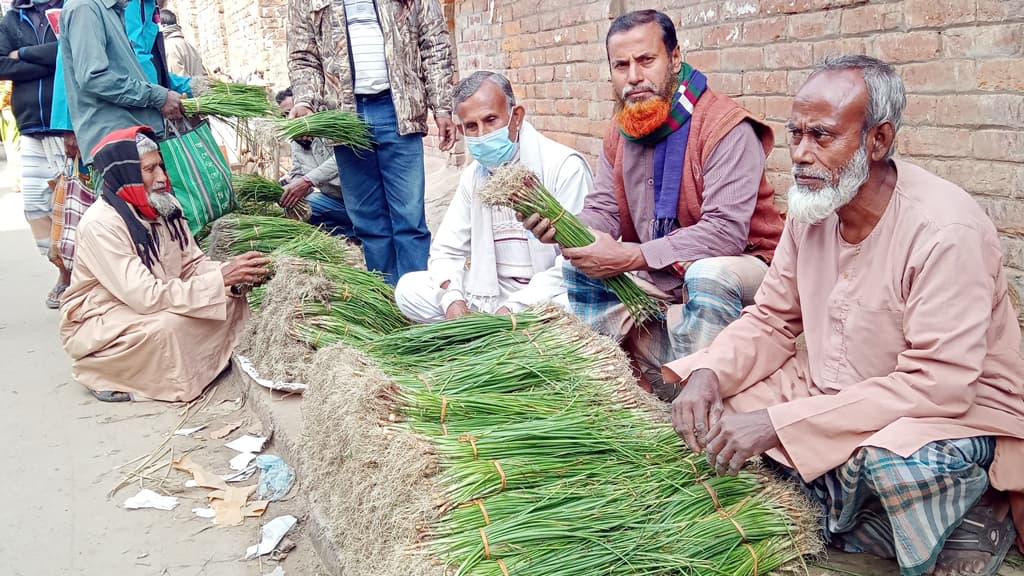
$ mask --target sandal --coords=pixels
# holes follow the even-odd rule
[[[1015,541],[1016,531],[1012,515],[1007,506],[999,506],[1006,503],[1005,498],[1000,502],[980,502],[970,509],[960,524],[946,540],[943,550],[951,550],[989,553],[991,557],[986,566],[979,576],[995,576],[1005,557]],[[1005,507],[1005,516],[999,517],[999,510]]]
[[[50,292],[47,296],[45,303],[48,309],[59,309],[61,302],[61,296],[68,287],[68,284],[57,284]]]
[[[100,391],[90,390],[93,396],[99,400],[105,402],[126,402],[131,401],[131,395],[127,393],[118,391]]]

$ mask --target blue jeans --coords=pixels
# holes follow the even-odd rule
[[[390,92],[377,95],[356,95],[357,110],[370,126],[375,145],[368,151],[356,151],[345,146],[334,147],[340,179],[348,214],[354,226],[355,235],[362,241],[367,268],[382,272],[386,281],[394,285],[402,274],[426,269],[431,237],[425,219],[424,198],[425,194],[424,159],[422,134],[399,135],[396,116]]]
[[[309,223],[315,226],[321,226],[329,233],[333,235],[340,235],[348,237],[354,237],[353,226],[352,222],[348,215],[344,201],[320,192],[313,192],[306,197],[312,209],[312,214]]]

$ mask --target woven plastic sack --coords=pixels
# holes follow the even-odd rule
[[[174,125],[168,123],[168,133],[173,135],[160,142],[160,149],[173,192],[181,205],[192,235],[196,234],[208,223],[233,210],[236,205],[229,166],[214,138],[209,124],[205,120],[181,133]]]

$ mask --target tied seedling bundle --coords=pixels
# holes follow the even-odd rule
[[[298,118],[277,120],[279,133],[282,138],[291,140],[302,137],[322,138],[339,145],[344,145],[357,150],[369,150],[373,143],[372,136],[365,122],[357,115],[350,112],[330,110],[312,113]]]
[[[217,220],[207,240],[210,251],[216,257],[228,258],[252,250],[279,255],[293,256],[326,263],[340,264],[350,262],[352,257],[351,250],[342,239],[332,236],[315,226],[297,220],[268,216],[257,216],[232,213]]]
[[[225,119],[244,119],[271,116],[276,114],[276,110],[269,100],[263,87],[210,80],[204,85],[196,87],[196,97],[183,99],[182,104],[187,115],[201,115],[212,116]]]
[[[481,198],[485,204],[510,207],[526,217],[536,213],[549,220],[556,229],[555,239],[562,247],[571,248],[588,246],[595,241],[594,235],[573,214],[569,213],[547,189],[534,173],[521,164],[515,163],[501,167],[493,173],[481,191]],[[663,312],[657,301],[646,293],[625,273],[601,280],[605,286],[614,293],[625,306],[634,320],[640,325],[647,319],[659,317]]]
[[[688,453],[667,420],[664,406],[651,404],[637,389],[624,355],[615,343],[548,309],[531,309],[514,316],[468,315],[455,321],[405,328],[379,338],[355,343],[350,336],[338,340],[360,351],[333,345],[316,353],[311,390],[317,396],[304,406],[306,421],[320,423],[306,436],[331,439],[309,453],[312,461],[336,463],[314,474],[313,484],[344,559],[347,571],[388,576],[438,574],[504,576],[646,575],[763,576],[817,551],[814,514],[796,490],[753,468],[735,476],[717,476],[702,456]]]
[[[265,205],[270,204],[278,205],[284,192],[284,188],[277,182],[257,174],[246,173],[232,175],[232,185],[240,206],[244,208],[246,212],[262,212]],[[311,206],[305,198],[301,198],[291,207],[280,207],[286,218],[308,222],[312,212]]]

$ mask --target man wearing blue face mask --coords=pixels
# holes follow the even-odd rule
[[[463,171],[457,190],[431,247],[427,271],[403,274],[395,290],[396,303],[406,316],[417,323],[457,318],[471,311],[489,313],[515,313],[530,305],[553,303],[569,308],[562,276],[562,259],[556,246],[541,243],[524,229],[510,208],[484,206],[477,193],[495,168],[510,162],[521,162],[539,176],[549,191],[571,212],[578,212],[593,184],[590,167],[579,153],[540,134],[526,121],[524,107],[516,105],[513,91],[508,79],[497,73],[480,71],[459,82],[454,91],[455,113],[474,161]]]

